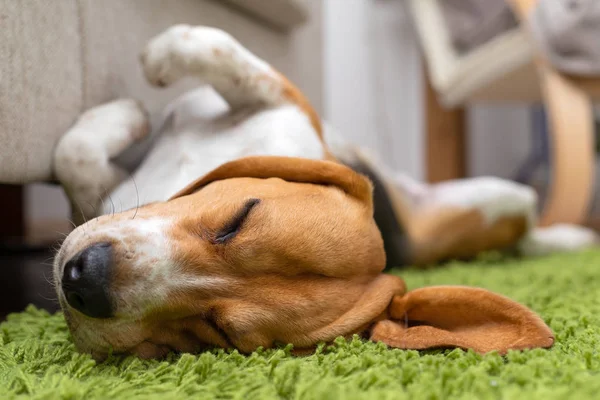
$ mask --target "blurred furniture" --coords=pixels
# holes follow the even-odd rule
[[[591,102],[600,96],[600,79],[583,79],[565,75],[558,72],[537,52],[535,44],[527,29],[527,15],[538,0],[509,0],[521,23],[520,27],[501,34],[464,55],[458,54],[451,43],[439,0],[408,0],[409,4],[425,57],[429,82],[428,107],[427,165],[431,168],[437,168],[440,175],[430,174],[430,180],[458,178],[464,175],[464,134],[462,130],[461,114],[451,111],[473,102],[502,102],[543,103],[547,109],[551,135],[552,178],[540,223],[546,225],[559,222],[572,223],[582,223],[587,215],[593,193],[594,155],[594,127]],[[443,137],[448,124],[449,136]]]
[[[0,222],[0,242],[22,237],[25,233],[25,218],[23,210],[24,195],[23,187],[16,185],[4,185],[0,184]]]
[[[11,194],[11,200],[0,200],[0,219],[3,225],[0,236],[20,235],[22,228],[8,226],[8,215],[22,215],[23,211],[15,208],[15,204],[23,201],[22,187],[5,186],[1,184],[21,185],[33,182],[53,181],[51,160],[55,144],[82,111],[92,106],[121,97],[140,98],[151,113],[161,109],[177,95],[199,83],[189,78],[167,89],[156,89],[146,84],[138,62],[138,54],[148,40],[172,25],[179,23],[215,26],[226,30],[239,39],[251,50],[267,60],[297,83],[319,109],[321,98],[321,75],[320,0],[101,0],[64,0],[60,1],[32,0],[26,1],[0,0],[0,94],[0,199]]]

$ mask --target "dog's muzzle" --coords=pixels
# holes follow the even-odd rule
[[[70,306],[87,316],[94,318],[110,318],[113,314],[113,306],[108,292],[111,269],[114,261],[111,243],[96,243],[82,250],[65,264],[62,280],[62,289],[66,300]]]

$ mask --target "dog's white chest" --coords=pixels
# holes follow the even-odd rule
[[[125,210],[156,201],[164,201],[191,182],[224,163],[247,156],[258,155],[271,155],[323,159],[323,147],[305,114],[292,105],[278,108],[263,110],[246,117],[234,116],[209,120],[197,120],[181,124],[164,133],[132,178],[125,181],[111,194],[112,202],[105,202],[103,213],[110,213],[114,204],[119,209]]]

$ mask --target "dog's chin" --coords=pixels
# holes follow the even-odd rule
[[[196,353],[213,348],[188,331],[180,330],[158,324],[151,329],[147,324],[139,320],[125,320],[114,318],[101,320],[89,318],[81,315],[67,306],[63,311],[72,340],[78,352],[91,355],[96,362],[104,362],[110,355],[119,356],[134,356],[144,359],[163,359],[170,353]]]
[[[163,359],[170,353],[178,351],[166,345],[159,345],[148,341],[144,341],[130,349],[119,351],[107,351],[103,349],[99,349],[83,345],[80,349],[78,346],[79,353],[89,354],[96,362],[100,363],[106,361],[110,355],[120,357],[134,356],[139,358],[148,360],[151,359]]]
[[[109,355],[120,357],[132,356],[147,360],[154,359],[163,359],[172,352],[174,354],[189,353],[195,354],[210,348],[199,346],[192,348],[184,346],[180,348],[175,344],[160,344],[145,340],[127,349],[115,350],[111,349],[110,351],[102,347],[87,344],[83,342],[75,345],[80,353],[89,354],[98,363],[106,361]]]
[[[100,362],[104,361],[111,355],[132,354],[136,354],[135,350],[144,340],[140,330],[133,324],[122,321],[108,320],[97,320],[87,317],[81,315],[67,306],[63,307],[63,312],[70,336],[78,352],[84,354],[89,354],[95,361]],[[143,354],[151,354],[147,348],[141,348],[144,350]],[[155,352],[156,356],[160,356],[159,352]]]

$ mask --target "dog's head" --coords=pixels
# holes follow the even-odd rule
[[[248,352],[259,346],[271,347],[275,341],[294,343],[301,347],[360,329],[374,314],[382,311],[399,284],[397,278],[387,278],[389,288],[372,308],[340,328],[324,333],[320,331],[352,309],[383,269],[385,260],[381,236],[374,222],[369,181],[344,166],[332,162],[278,157],[251,157],[228,163],[196,181],[167,201],[92,220],[74,230],[65,241],[55,260],[55,279],[58,284],[58,294],[75,341],[79,348],[102,358],[111,348],[116,352],[132,352],[153,358],[171,349],[192,351],[205,346],[232,346]]]
[[[237,348],[243,352],[290,342],[298,349],[309,349],[319,342],[364,332],[395,347],[422,348],[441,346],[471,347],[484,351],[550,344],[551,333],[538,317],[524,307],[488,292],[462,288],[424,289],[406,294],[402,279],[381,273],[386,262],[381,236],[373,218],[371,186],[366,178],[343,166],[332,162],[280,157],[251,157],[227,163],[196,181],[166,202],[151,204],[138,209],[96,218],[77,228],[68,236],[56,257],[54,271],[60,301],[77,348],[102,360],[108,353],[132,353],[144,357],[159,357],[170,351],[195,352],[207,347]]]

